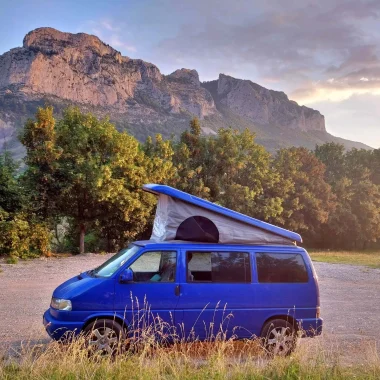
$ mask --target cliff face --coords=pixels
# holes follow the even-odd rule
[[[36,106],[51,103],[59,109],[70,104],[76,104],[99,115],[110,114],[112,119],[120,129],[127,129],[141,139],[153,133],[160,132],[167,136],[173,133],[177,134],[186,128],[191,117],[196,116],[202,120],[205,132],[214,133],[218,126],[231,125],[231,120],[237,119],[254,131],[256,125],[267,126],[273,129],[278,127],[301,132],[325,132],[324,118],[319,112],[290,101],[284,93],[269,90],[249,81],[237,79],[221,74],[216,82],[200,83],[198,74],[195,70],[181,69],[167,76],[163,75],[155,65],[144,61],[123,56],[117,51],[94,36],[81,33],[77,34],[64,33],[51,28],[39,28],[27,34],[24,39],[22,47],[13,49],[0,56],[0,130],[2,143],[15,140],[15,129],[20,128],[27,117],[32,116]],[[233,122],[232,127],[240,127]],[[226,118],[227,113],[233,117]]]
[[[248,80],[240,80],[221,74],[217,83],[217,95],[221,104],[226,107],[234,111],[241,116],[255,123],[263,125],[276,125],[304,131],[309,131],[313,130],[320,131],[325,131],[325,125],[324,116],[317,111],[303,106],[299,106],[295,101],[290,101],[285,93],[266,89]]]
[[[51,28],[39,28],[26,35],[22,48],[13,49],[0,57],[0,88],[15,85],[25,94],[31,97],[38,95],[50,95],[77,103],[84,103],[94,106],[111,107],[120,112],[124,112],[140,103],[150,105],[155,104],[161,107],[163,111],[177,113],[181,110],[185,110],[201,118],[213,112],[213,101],[207,92],[200,88],[199,79],[198,83],[188,82],[189,91],[186,95],[181,93],[182,85],[172,86],[176,78],[186,77],[187,71],[182,74],[174,73],[167,79],[160,72],[156,66],[138,59],[131,59],[123,56],[111,47],[105,44],[96,37],[82,33],[78,34],[63,33]],[[189,76],[193,75],[189,70]]]

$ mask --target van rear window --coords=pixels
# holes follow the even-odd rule
[[[308,273],[302,255],[298,254],[282,253],[257,253],[256,258],[258,277],[258,281],[261,283],[304,283],[308,282]]]

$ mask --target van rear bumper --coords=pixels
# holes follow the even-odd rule
[[[319,335],[321,335],[323,328],[323,319],[321,318],[312,318],[308,319],[303,319],[297,320],[298,325],[299,327],[299,331],[303,331],[303,337],[313,337]]]
[[[49,336],[55,340],[59,340],[65,336],[67,337],[69,333],[71,337],[77,335],[81,332],[83,326],[83,322],[79,322],[61,321],[54,318],[51,314],[49,309],[44,312],[43,318],[43,324]]]

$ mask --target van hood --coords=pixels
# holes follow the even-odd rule
[[[68,296],[73,290],[78,288],[78,284],[80,283],[80,286],[84,286],[82,285],[90,282],[87,280],[91,280],[91,277],[86,274],[88,273],[85,272],[73,277],[59,285],[54,291],[53,293],[53,297],[58,298],[64,298]]]
[[[113,309],[114,287],[115,280],[111,278],[92,277],[86,273],[83,273],[78,276],[73,277],[60,285],[55,289],[52,296],[55,298],[59,298],[71,300],[73,308],[73,310],[104,310]]]

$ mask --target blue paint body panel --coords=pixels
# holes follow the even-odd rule
[[[299,234],[282,228],[259,220],[221,206],[179,190],[166,185],[151,184],[143,185],[143,189],[148,192],[158,195],[159,194],[163,194],[205,209],[216,213],[261,229],[283,237],[296,242],[302,243],[302,239]]]
[[[319,293],[317,279],[309,256],[304,249],[296,246],[236,245],[185,242],[175,241],[160,242],[146,241],[133,243],[139,247],[134,255],[127,260],[109,277],[93,277],[89,274],[84,273],[61,284],[53,293],[53,297],[72,300],[73,311],[61,311],[51,308],[44,313],[44,324],[49,335],[57,340],[67,331],[73,331],[76,335],[92,320],[102,318],[117,318],[130,328],[142,328],[158,321],[158,316],[168,330],[175,328],[178,336],[186,339],[197,338],[201,340],[215,337],[222,330],[228,337],[233,335],[237,338],[248,338],[260,336],[263,326],[271,318],[281,318],[291,320],[302,326],[307,336],[318,335],[322,330],[322,319],[316,316],[319,309]],[[198,252],[228,252],[232,255],[236,252],[245,252],[249,254],[251,282],[242,283],[188,282],[186,257],[187,251]],[[173,282],[139,282],[123,283],[119,281],[122,272],[144,253],[150,251],[169,251],[177,253],[176,272]],[[307,271],[308,281],[303,283],[262,283],[258,282],[256,253],[297,254],[302,256]]]

